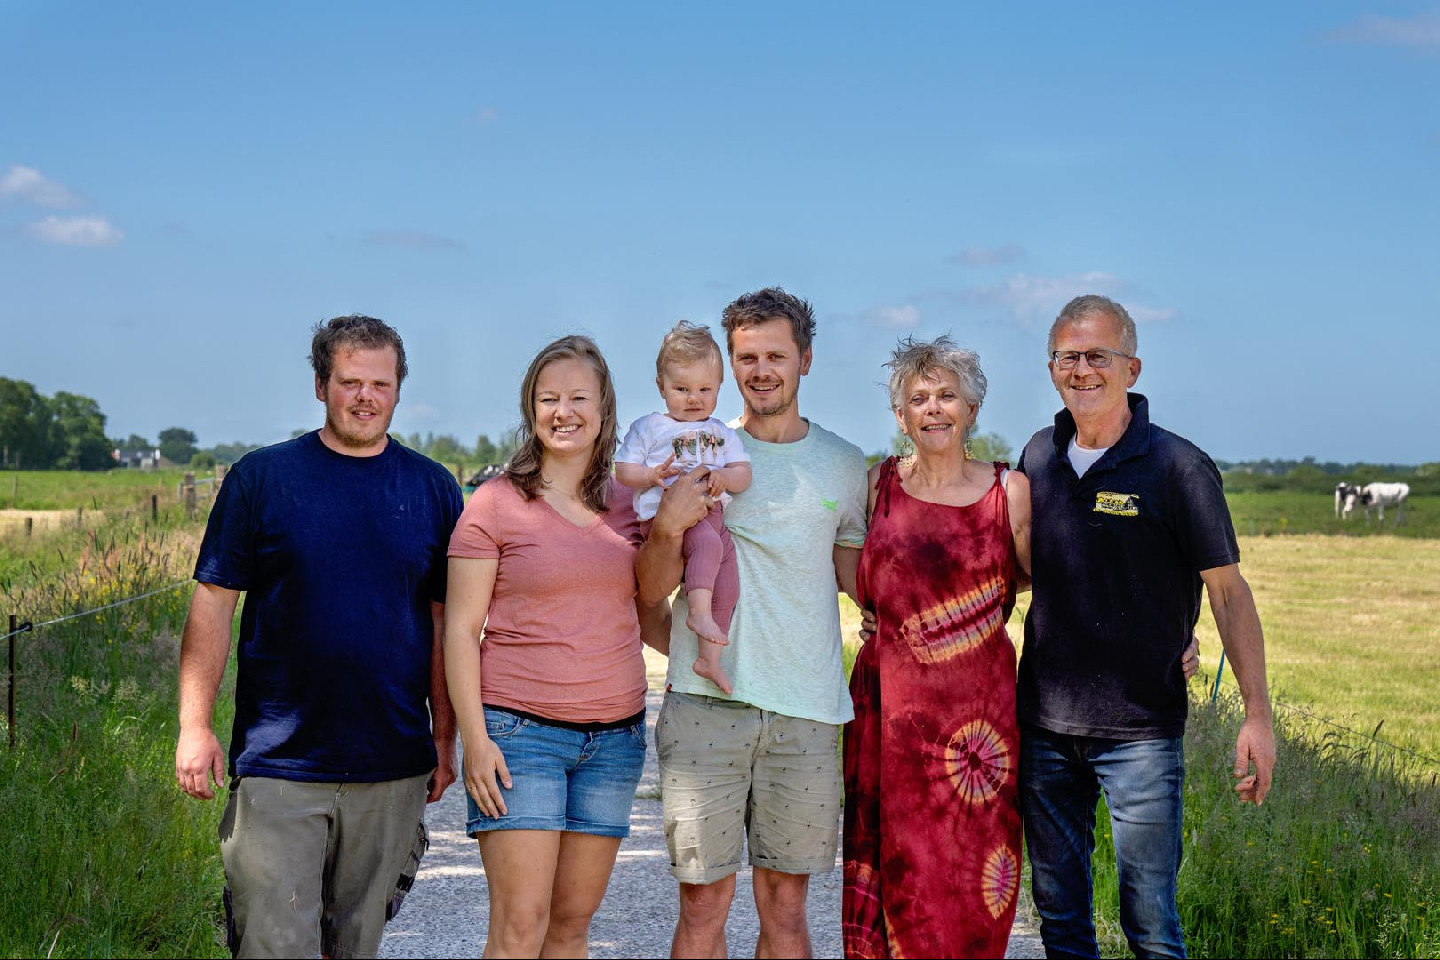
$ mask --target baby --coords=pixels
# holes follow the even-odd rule
[[[634,508],[646,525],[655,515],[663,491],[675,478],[701,465],[710,466],[708,493],[715,501],[708,514],[684,534],[685,586],[689,611],[685,622],[701,641],[693,670],[730,694],[734,689],[720,662],[720,647],[728,644],[728,628],[738,596],[738,579],[733,542],[723,523],[722,507],[732,493],[744,491],[751,483],[750,459],[735,431],[713,416],[723,375],[723,354],[706,326],[681,321],[665,337],[656,360],[657,382],[667,412],[649,414],[633,422],[616,456],[616,477],[634,492]]]

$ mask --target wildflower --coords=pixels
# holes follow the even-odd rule
[[[134,677],[124,677],[117,686],[113,697],[118,704],[124,704],[139,698],[140,692],[138,683]]]
[[[70,685],[75,691],[83,695],[87,693],[89,685],[87,679],[79,676],[72,676],[70,679]]]

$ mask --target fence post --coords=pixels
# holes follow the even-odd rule
[[[27,538],[32,536],[33,532],[34,518],[30,516],[26,516],[24,519],[24,525],[25,535]]]
[[[151,494],[151,515],[152,523],[158,522],[158,494]]]
[[[83,527],[83,506],[77,506],[76,511],[76,522],[77,528]]]
[[[18,616],[12,613],[9,617],[8,657],[7,727],[8,733],[8,745],[12,752],[15,744],[15,633],[17,629]]]
[[[1219,660],[1214,686],[1212,693],[1212,705],[1218,701],[1218,694],[1225,665],[1225,654],[1222,648]]]
[[[193,519],[196,509],[196,482],[194,472],[187,472],[182,483],[183,501],[188,516]]]
[[[215,468],[215,477],[212,492],[212,500],[218,497],[218,493],[228,473],[228,464],[224,464],[217,461]]]

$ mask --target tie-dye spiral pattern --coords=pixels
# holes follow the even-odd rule
[[[860,565],[860,601],[878,615],[878,635],[861,650],[850,680],[857,718],[846,727],[844,749],[845,790],[843,938],[846,957],[1003,957],[1015,910],[1021,850],[1016,775],[1019,740],[1015,711],[1015,651],[1003,627],[1015,600],[1015,561],[1005,492],[998,480],[978,503],[959,508],[918,501],[903,491],[892,459],[882,466],[876,504]]]

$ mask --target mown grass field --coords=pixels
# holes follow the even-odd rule
[[[106,472],[66,471],[0,471],[0,510],[74,510],[77,506],[89,510],[116,511],[149,509],[150,494],[159,494],[162,508],[176,504],[176,487],[188,470],[178,468],[155,471],[117,470]],[[214,475],[205,471],[197,471],[197,480]]]

